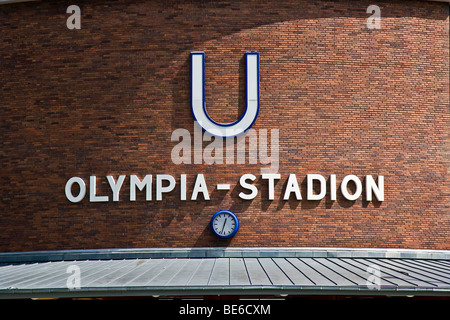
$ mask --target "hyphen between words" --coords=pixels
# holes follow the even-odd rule
[[[147,174],[141,179],[136,175],[129,175],[129,201],[137,201],[137,190],[143,192],[145,188],[145,201],[152,201],[156,194],[156,201],[162,201],[165,194],[176,192],[182,201],[191,200],[195,201],[199,199],[210,200],[210,192],[204,174],[197,174],[192,187],[193,180],[188,183],[187,174],[181,174],[177,182],[174,176],[167,174]],[[293,198],[297,200],[322,200],[329,193],[330,200],[337,200],[337,179],[335,174],[329,175],[328,184],[325,176],[318,174],[306,174],[306,199],[301,193],[301,189],[296,174],[289,174],[282,191],[279,195],[284,201]],[[363,193],[363,183],[365,187],[365,201],[372,201],[374,195],[378,201],[384,201],[384,176],[379,175],[376,182],[372,175],[367,175],[362,179],[355,175],[347,175],[340,181],[340,192],[345,199],[352,201],[357,200]],[[97,176],[89,176],[89,202],[109,202],[112,194],[112,201],[119,201],[122,188],[127,175],[121,175],[116,178],[110,175],[106,177],[112,192],[108,195],[97,195]],[[87,189],[85,181],[80,177],[72,177],[66,182],[65,193],[68,200],[75,203],[83,200],[86,194]],[[260,192],[254,183],[257,177],[249,172],[240,176],[239,185],[243,189],[238,196],[244,200],[253,200]],[[263,194],[270,200],[275,200],[275,183],[282,178],[279,173],[261,174],[261,183],[267,183],[268,192]],[[231,186],[227,184],[216,184],[217,190],[230,190]],[[156,183],[155,191],[153,191],[154,179]],[[188,193],[188,186],[192,188],[192,192]],[[144,194],[139,197],[144,200]],[[75,184],[79,188],[72,188]],[[178,182],[179,188],[175,189]]]

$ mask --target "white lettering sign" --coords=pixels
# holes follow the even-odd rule
[[[191,52],[191,106],[193,117],[205,131],[212,135],[220,137],[233,137],[242,134],[253,125],[257,118],[259,110],[259,53],[255,52],[249,52],[245,54],[246,70],[246,102],[244,114],[236,122],[223,124],[215,121],[211,119],[206,111],[205,98],[205,52]]]

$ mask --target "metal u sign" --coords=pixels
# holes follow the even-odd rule
[[[246,75],[246,105],[243,115],[237,121],[230,123],[219,123],[210,118],[206,110],[205,99],[205,52],[191,52],[191,108],[193,116],[196,121],[204,130],[212,135],[222,137],[234,137],[246,131],[253,125],[257,118],[260,104],[259,85],[259,52],[249,52],[245,53]]]

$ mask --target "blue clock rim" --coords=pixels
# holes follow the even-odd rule
[[[239,222],[237,216],[232,212],[228,210],[219,210],[213,215],[210,221],[210,227],[213,233],[218,237],[224,239],[230,238],[234,236],[237,232],[239,228]],[[216,216],[220,214],[221,213],[225,213],[229,214],[234,218],[236,222],[236,226],[233,232],[226,236],[218,234],[214,229],[213,224],[213,222]]]

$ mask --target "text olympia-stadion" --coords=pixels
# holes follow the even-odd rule
[[[317,297],[401,296],[410,299],[450,296],[449,171],[449,1],[386,1],[366,3],[359,1],[286,1],[199,3],[109,1],[73,4],[0,0],[1,68],[1,172],[0,299],[145,297],[149,299],[243,297],[291,299]]]

